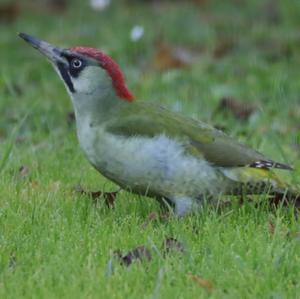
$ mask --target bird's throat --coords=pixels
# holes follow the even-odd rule
[[[109,120],[116,110],[118,110],[119,106],[126,105],[130,105],[130,103],[122,100],[117,97],[114,92],[105,90],[101,90],[101,92],[98,90],[94,90],[94,91],[86,94],[77,92],[70,94],[75,113],[76,119],[80,126],[80,122],[85,123],[89,122],[100,125],[100,124]]]

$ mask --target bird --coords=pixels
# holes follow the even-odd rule
[[[133,94],[126,85],[124,76],[119,66],[110,56],[95,48],[87,47],[78,47],[64,48],[55,46],[25,33],[18,33],[20,37],[47,57],[62,80],[71,99],[75,114],[77,135],[80,146],[91,165],[105,177],[127,191],[156,199],[163,205],[167,205],[179,218],[198,211],[208,202],[214,203],[223,195],[239,196],[245,194],[260,194],[264,193],[285,195],[294,193],[287,183],[283,182],[273,169],[294,170],[290,165],[274,161],[255,150],[238,142],[223,132],[205,123],[166,109],[154,103],[148,103],[136,100]]]

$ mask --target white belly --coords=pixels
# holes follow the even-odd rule
[[[89,128],[78,133],[79,141],[89,161],[104,175],[123,186],[137,190],[142,190],[145,195],[152,193],[167,197],[182,195],[193,197],[198,197],[202,194],[214,194],[220,191],[221,176],[215,168],[211,166],[204,160],[196,158],[185,153],[183,144],[164,135],[160,135],[154,138],[142,137],[122,137],[104,133],[99,127],[94,129]]]

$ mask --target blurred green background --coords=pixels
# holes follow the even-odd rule
[[[56,1],[0,1],[0,248],[0,294],[2,298],[34,297],[135,298],[196,298],[210,296],[217,298],[299,298],[299,238],[285,239],[299,230],[298,220],[285,211],[258,210],[252,205],[227,211],[221,216],[211,210],[179,222],[175,219],[166,223],[157,221],[145,230],[140,229],[148,214],[159,207],[154,201],[127,194],[120,195],[114,211],[108,210],[102,202],[97,208],[90,204],[88,198],[74,192],[74,186],[79,184],[88,190],[115,190],[116,186],[101,177],[86,161],[77,144],[71,104],[62,83],[43,57],[17,37],[17,32],[25,32],[56,45],[67,47],[90,46],[101,49],[115,59],[124,71],[127,83],[138,101],[151,101],[218,127],[243,142],[252,146],[271,158],[294,165],[294,173],[280,172],[281,176],[299,188],[300,164],[300,1],[259,0],[129,1]],[[165,236],[175,236],[186,243],[188,254],[184,259],[171,258],[163,261],[159,258],[144,268],[135,267],[128,271],[119,268],[110,280],[104,275],[112,249],[128,249],[140,243],[159,245]],[[216,290],[211,293],[210,287],[197,284],[186,278],[188,272],[209,278]],[[194,227],[199,227],[201,233],[196,232]]]

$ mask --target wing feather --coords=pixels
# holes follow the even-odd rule
[[[247,166],[255,168],[263,168],[268,169],[273,168],[288,169],[292,169],[289,165],[278,163],[266,158],[265,156],[245,145],[240,144],[233,139],[222,132],[204,123],[188,118],[176,113],[160,107],[143,103],[131,103],[122,107],[119,115],[122,115],[122,119],[117,121],[108,121],[106,127],[109,132],[129,137],[132,136],[146,136],[151,138],[162,134],[178,140],[183,143],[187,152],[196,157],[203,157],[215,166],[224,167],[238,167]]]

